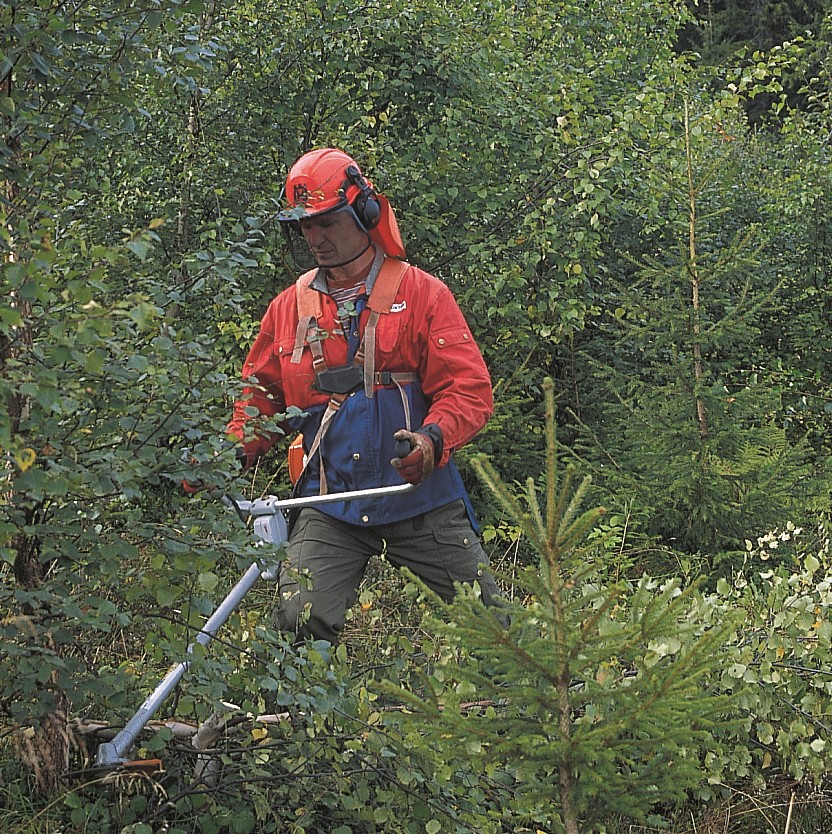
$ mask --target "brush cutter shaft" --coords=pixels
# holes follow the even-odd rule
[[[254,532],[262,542],[280,546],[288,539],[287,526],[282,513],[283,509],[346,501],[411,491],[414,487],[408,483],[398,486],[283,500],[271,496],[254,501],[234,501],[223,497],[223,502],[254,519]],[[126,762],[125,756],[146,724],[178,684],[190,666],[191,660],[185,659],[173,667],[125,726],[111,741],[100,746],[96,755],[96,766],[104,768],[118,767]],[[278,566],[270,561],[262,560],[251,564],[245,573],[211,616],[196,636],[195,643],[206,646],[237,607],[258,578],[276,579]],[[187,654],[192,654],[194,647],[194,642],[187,647]]]
[[[281,499],[271,496],[253,501],[237,501],[236,505],[242,512],[247,513],[253,518],[265,515],[270,515],[280,510],[318,506],[327,504],[378,497],[386,497],[412,491],[415,487],[407,482],[400,485],[352,491],[343,493],[336,493],[287,499]]]
[[[98,748],[96,762],[98,766],[117,766],[125,761],[125,755],[132,746],[139,734],[164,701],[179,683],[190,665],[191,660],[183,660],[171,669],[122,730],[108,743],[102,745]],[[214,637],[264,571],[256,561],[249,568],[205,624],[203,628],[196,636],[195,643],[204,646]],[[188,655],[193,653],[194,644],[190,644],[187,650]]]

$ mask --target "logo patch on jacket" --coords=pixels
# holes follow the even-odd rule
[[[390,310],[391,313],[397,313],[402,312],[406,309],[407,305],[406,300],[396,304],[391,305]]]

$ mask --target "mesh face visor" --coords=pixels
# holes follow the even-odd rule
[[[367,245],[362,250],[339,262],[323,263],[318,262],[309,247],[303,233],[304,227],[322,221],[334,220],[341,215],[349,215],[359,230],[366,235],[367,232],[350,204],[343,200],[338,204],[326,210],[308,213],[303,205],[285,209],[278,214],[278,220],[292,260],[297,268],[304,271],[317,267],[338,267],[343,266],[355,260],[367,251],[372,243],[367,236]]]

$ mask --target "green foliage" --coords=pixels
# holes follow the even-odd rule
[[[54,791],[66,758],[67,734],[53,719],[84,712],[92,706],[114,712],[126,706],[135,660],[147,640],[153,675],[184,650],[190,630],[202,623],[220,574],[252,559],[250,547],[230,541],[231,519],[216,507],[188,517],[178,486],[185,475],[226,485],[236,474],[237,463],[221,432],[236,385],[228,376],[229,359],[211,344],[212,323],[207,319],[192,327],[196,311],[219,320],[240,313],[239,273],[266,261],[257,233],[238,225],[226,237],[183,257],[188,279],[164,257],[163,218],[148,211],[138,226],[98,222],[120,197],[101,185],[107,150],[132,132],[132,118],[140,106],[131,80],[156,73],[144,36],[159,23],[159,8],[133,4],[123,10],[87,5],[75,11],[71,27],[56,9],[24,12],[4,4],[1,13],[20,38],[3,71],[7,96],[4,195],[0,240],[4,257],[0,298],[0,444],[8,473],[0,526],[2,636],[0,702],[4,724],[13,735],[41,790]],[[185,446],[192,450],[187,464],[180,459]],[[172,5],[170,23],[182,16]]]
[[[218,649],[188,686],[188,698],[220,716],[225,726],[219,742],[202,756],[201,766],[188,742],[173,742],[168,734],[146,739],[136,753],[162,756],[166,770],[152,779],[130,779],[129,773],[105,786],[97,780],[76,783],[61,796],[58,816],[104,831],[156,831],[161,827],[174,832],[312,832],[317,831],[368,832],[399,830],[405,832],[487,830],[488,815],[495,816],[499,787],[478,786],[464,755],[440,775],[432,772],[433,760],[424,755],[414,736],[396,728],[397,706],[382,702],[374,683],[372,670],[358,669],[343,646],[336,651],[324,643],[292,648],[248,611],[233,628],[233,637],[246,654]],[[403,637],[386,645],[396,669],[406,675],[420,660],[410,659],[414,646]],[[266,708],[277,713],[269,722],[252,720]],[[217,790],[197,778],[198,769],[209,778],[220,780]],[[47,809],[36,805],[32,819],[47,817]],[[459,773],[472,773],[462,784]]]
[[[791,432],[783,425],[782,382],[766,371],[767,358],[759,348],[785,280],[781,271],[761,261],[773,235],[720,201],[724,184],[738,176],[736,156],[730,141],[702,129],[716,118],[712,111],[691,118],[686,101],[675,124],[679,146],[666,152],[664,171],[650,171],[667,185],[661,203],[668,217],[646,255],[622,260],[623,278],[615,282],[616,303],[598,323],[606,344],[589,343],[588,365],[597,367],[595,376],[609,400],[578,416],[586,442],[595,443],[594,468],[607,492],[635,497],[647,533],[684,552],[706,554],[712,568],[721,554],[741,549],[742,541],[822,502],[826,489],[822,477],[811,478],[811,455],[806,436]]]
[[[805,35],[818,9],[765,3],[766,41],[735,27],[757,50],[710,71],[679,51],[693,16],[711,15],[713,37],[737,3],[692,7],[670,0],[520,4],[392,0],[383,10],[357,2],[178,2],[13,3],[0,1],[0,117],[3,190],[0,196],[0,448],[7,474],[0,516],[0,739],[16,739],[28,772],[2,757],[13,831],[58,829],[199,830],[478,831],[543,827],[553,812],[542,798],[560,737],[550,725],[553,689],[545,674],[518,672],[516,683],[529,714],[512,713],[490,671],[520,664],[516,646],[536,651],[549,592],[536,572],[534,511],[522,525],[473,477],[467,450],[459,454],[498,564],[518,582],[506,590],[518,604],[506,633],[471,600],[459,600],[456,619],[487,623],[482,634],[451,627],[449,644],[435,643],[417,624],[419,604],[394,598],[388,585],[364,587],[347,659],[314,650],[298,657],[266,628],[272,592],[261,588],[228,627],[232,644],[201,656],[170,710],[200,722],[227,700],[237,721],[264,708],[261,692],[283,701],[293,720],[223,750],[223,789],[205,797],[193,788],[192,754],[163,739],[144,742],[182,759],[158,784],[120,785],[107,795],[49,785],[53,802],[34,796],[54,714],[127,717],[255,552],[233,518],[206,495],[186,503],[177,487],[182,477],[258,492],[286,487],[284,464],[268,458],[243,486],[223,432],[245,348],[269,299],[293,278],[272,220],[282,179],[293,158],[312,145],[343,144],[394,202],[412,261],[434,270],[453,287],[486,354],[495,382],[497,414],[476,444],[513,483],[539,475],[548,452],[539,416],[539,368],[556,378],[562,437],[595,478],[585,493],[620,509],[575,528],[593,582],[561,590],[574,621],[595,624],[593,655],[562,660],[585,684],[568,692],[576,737],[592,740],[649,681],[682,695],[671,670],[697,669],[696,641],[738,607],[753,627],[738,629],[708,686],[745,706],[740,727],[721,728],[702,772],[698,735],[675,761],[710,803],[730,783],[773,786],[783,775],[810,780],[826,766],[823,618],[806,623],[810,607],[825,607],[826,551],[743,547],[828,506],[830,313],[829,38]],[[493,693],[493,719],[534,728],[530,767],[518,765],[511,736],[469,749],[404,722],[377,697],[377,667],[448,704]],[[605,751],[611,788],[630,770],[648,780],[660,726]],[[733,582],[707,595],[639,577],[644,569],[669,578],[701,551]],[[602,647],[655,623],[655,635],[604,661]],[[694,334],[689,288],[694,268],[700,282],[699,335]],[[690,255],[689,171],[696,185],[695,258]],[[644,711],[654,722],[676,709],[676,695]],[[778,118],[766,131],[750,131],[746,122],[764,111]],[[709,419],[706,442],[696,418],[700,401]],[[451,731],[469,732],[482,718],[473,714]],[[703,56],[711,62],[726,43],[717,37]],[[693,346],[702,352],[702,377],[694,374]],[[565,575],[590,579],[568,560]]]
[[[187,594],[187,583],[179,585],[180,572],[195,576],[212,568],[221,551],[207,540],[205,521],[191,531],[181,518],[173,525],[171,514],[181,512],[181,500],[174,497],[182,476],[194,476],[194,464],[181,462],[182,447],[191,446],[199,466],[208,464],[215,483],[229,481],[236,469],[234,454],[213,428],[224,419],[228,402],[217,392],[233,390],[226,374],[216,368],[216,355],[165,316],[173,294],[132,255],[139,246],[147,259],[153,234],[130,236],[123,247],[84,246],[84,241],[51,242],[48,223],[32,231],[31,256],[6,264],[4,308],[20,314],[19,297],[29,298],[24,320],[3,330],[10,342],[26,327],[29,335],[6,365],[2,388],[6,401],[25,400],[26,407],[16,420],[11,409],[0,421],[1,442],[15,465],[12,500],[4,505],[2,554],[6,576],[21,566],[20,541],[26,538],[51,581],[18,587],[4,582],[3,608],[16,614],[3,628],[7,639],[2,661],[24,672],[32,665],[32,674],[5,675],[1,699],[17,722],[31,711],[42,716],[55,706],[50,694],[62,693],[80,708],[92,694],[99,699],[108,692],[83,653],[71,650],[82,630],[104,634],[126,627],[132,618],[121,608],[127,599],[140,600],[146,593],[166,610]],[[131,293],[121,294],[116,275],[132,271]],[[52,648],[34,648],[48,633]],[[59,676],[46,685],[52,671]]]
[[[742,731],[717,738],[706,759],[712,785],[747,781],[759,788],[785,777],[818,785],[828,772],[832,738],[832,728],[827,720],[832,703],[832,681],[830,677],[830,643],[829,598],[831,583],[828,535],[823,527],[808,541],[805,530],[790,524],[748,543],[745,564],[728,580],[719,581],[714,599],[719,612],[739,612],[744,627],[736,632],[714,690],[735,693],[742,721]],[[712,798],[717,788],[704,792]]]
[[[540,565],[525,570],[515,581],[530,602],[488,609],[470,592],[441,608],[450,621],[432,621],[432,628],[448,642],[442,661],[417,692],[404,693],[414,714],[404,721],[418,728],[441,759],[447,750],[465,749],[477,765],[480,779],[508,778],[511,789],[501,821],[516,830],[552,826],[568,832],[588,831],[614,813],[644,821],[655,807],[683,799],[686,790],[704,781],[703,763],[715,729],[727,723],[728,700],[705,686],[718,667],[720,650],[732,618],[716,618],[713,606],[693,587],[682,590],[675,580],[662,584],[645,577],[631,586],[597,582],[599,549],[586,541],[604,510],[580,511],[588,480],[574,488],[572,467],[558,473],[554,427],[553,384],[544,383],[547,411],[547,469],[545,506],[541,508],[532,480],[522,498],[507,489],[486,457],[475,460],[478,472],[537,551]],[[462,702],[482,699],[476,711],[462,709]]]

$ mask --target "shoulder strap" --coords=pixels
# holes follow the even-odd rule
[[[322,314],[322,307],[320,293],[310,287],[319,270],[316,268],[301,275],[296,282],[296,289],[298,312],[300,318],[309,317],[320,318]]]
[[[380,313],[389,313],[404,275],[410,265],[406,262],[387,257],[384,261],[373,287],[368,300],[368,307],[373,311]]]
[[[380,315],[389,313],[405,273],[409,267],[409,263],[386,257],[374,284],[367,303],[371,311],[365,327],[364,335],[356,356],[356,362],[364,366],[364,387],[366,398],[371,399],[374,393],[376,349],[376,327]]]
[[[297,327],[291,362],[296,365],[301,362],[303,348],[306,343],[310,328],[314,326],[314,322],[322,316],[322,307],[320,293],[313,289],[311,285],[318,271],[316,268],[301,275],[296,282],[296,297],[299,321]],[[317,350],[315,356],[317,360]]]
[[[387,313],[391,308],[403,277],[410,265],[406,262],[390,258],[385,258],[368,300],[368,307],[380,313]],[[296,281],[296,294],[299,319],[310,318],[320,318],[322,314],[321,294],[310,287],[319,270],[313,269],[301,275]]]

